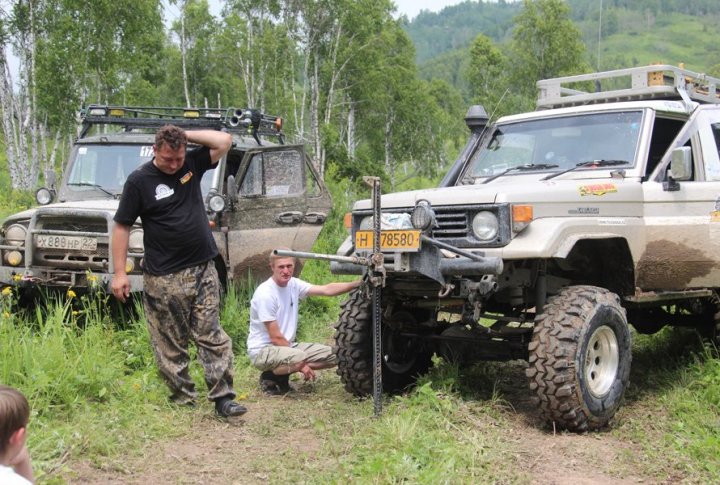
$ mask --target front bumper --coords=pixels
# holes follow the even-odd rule
[[[72,289],[76,291],[88,291],[95,288],[101,288],[111,295],[110,285],[112,278],[112,274],[83,271],[64,270],[41,268],[32,269],[6,266],[0,266],[0,285],[31,289]],[[143,292],[143,277],[141,273],[136,275],[128,275],[132,292]]]

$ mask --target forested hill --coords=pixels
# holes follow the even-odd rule
[[[659,62],[671,64],[684,63],[688,69],[707,72],[720,63],[720,2],[716,0],[568,0],[571,18],[582,34],[589,65],[604,70]],[[457,87],[462,77],[459,71],[467,61],[469,45],[478,34],[483,34],[490,38],[502,49],[507,46],[512,35],[513,19],[521,10],[523,1],[511,2],[501,0],[497,2],[468,0],[435,13],[424,11],[404,25],[416,48],[416,58],[426,78],[440,74]]]

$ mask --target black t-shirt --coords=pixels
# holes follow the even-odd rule
[[[143,270],[152,275],[165,275],[209,261],[217,255],[218,251],[210,229],[201,191],[201,177],[211,166],[210,152],[206,146],[187,151],[184,165],[173,175],[164,174],[151,161],[144,164],[128,176],[114,219],[116,223],[131,226],[139,216],[144,230],[144,256]]]

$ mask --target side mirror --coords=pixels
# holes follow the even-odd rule
[[[691,179],[692,175],[692,156],[691,147],[679,147],[672,150],[670,169],[670,177],[677,181],[686,181]]]
[[[680,185],[677,181],[686,181],[691,179],[692,175],[692,156],[691,147],[679,147],[672,150],[670,168],[667,175],[667,180],[663,182],[663,189],[666,191],[680,191]]]
[[[227,196],[231,203],[237,202],[238,198],[238,191],[236,181],[234,176],[230,175],[227,180]]]
[[[56,181],[56,175],[54,170],[47,170],[45,171],[44,172],[44,176],[46,184],[46,186],[52,189],[56,188],[55,187]]]

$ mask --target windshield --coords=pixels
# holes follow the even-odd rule
[[[66,184],[67,190],[71,192],[96,192],[104,196],[111,195],[119,195],[129,174],[142,164],[150,160],[153,154],[151,145],[79,145]]]
[[[507,175],[525,173],[530,169],[540,172],[551,172],[568,169],[582,162],[608,160],[634,162],[637,148],[642,117],[642,111],[631,111],[568,116],[521,122],[496,126],[494,131],[473,155],[462,178],[465,183],[478,178],[491,177],[519,166],[523,169],[510,170]]]

